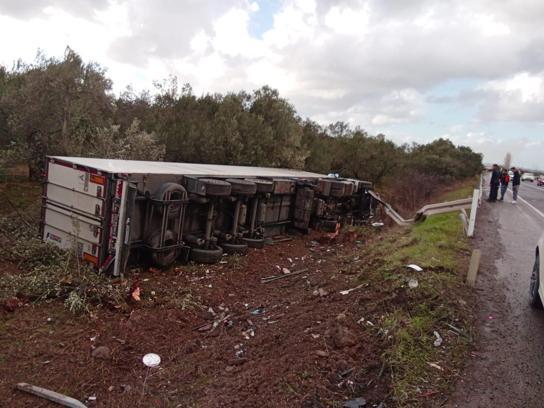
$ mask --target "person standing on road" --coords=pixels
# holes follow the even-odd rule
[[[516,205],[518,194],[519,188],[521,180],[521,175],[519,169],[512,167],[513,176],[512,179],[512,187],[513,199],[512,203]]]
[[[507,169],[503,169],[499,179],[500,181],[500,191],[501,195],[499,201],[503,201],[506,192],[510,181],[510,177],[508,173]]]
[[[497,200],[499,185],[500,172],[499,167],[497,164],[493,164],[492,172],[491,176],[490,185],[490,190],[488,200],[490,202],[494,202]]]

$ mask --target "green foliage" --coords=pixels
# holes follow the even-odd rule
[[[101,275],[80,263],[78,258],[74,253],[65,251],[55,246],[43,242],[39,238],[36,230],[14,214],[10,216],[0,217],[0,259],[13,265],[17,265],[17,269],[3,274],[0,284],[0,303],[13,298],[35,301],[40,301],[56,298],[63,299],[66,307],[74,313],[88,312],[91,307],[105,304],[116,305],[122,303],[127,291],[126,285],[114,285],[109,278]]]
[[[39,55],[33,64],[19,63],[11,72],[0,66],[0,172],[16,162],[27,161],[31,177],[38,178],[42,173],[45,154],[141,159],[300,168],[323,173],[335,172],[344,177],[353,177],[384,185],[392,185],[397,189],[413,180],[422,180],[428,185],[474,175],[481,170],[481,156],[467,147],[457,147],[447,140],[440,139],[425,145],[397,146],[383,135],[371,136],[358,127],[353,128],[345,122],[338,122],[325,126],[298,117],[294,107],[275,90],[265,86],[252,92],[194,95],[189,83],[179,87],[176,77],[156,83],[153,96],[147,91],[137,94],[129,87],[116,99],[111,92],[112,85],[103,68],[94,63],[85,63],[77,53],[68,47],[62,60]],[[428,195],[429,191],[417,191],[416,197]]]

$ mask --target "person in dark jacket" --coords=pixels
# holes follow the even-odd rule
[[[510,177],[507,169],[503,169],[499,179],[500,183],[500,191],[501,197],[500,195],[499,201],[503,201],[506,192],[510,181]]]
[[[516,205],[518,194],[519,188],[521,181],[521,174],[518,168],[512,167],[513,176],[512,179],[512,187],[513,199],[512,203]]]
[[[497,199],[499,186],[500,172],[499,167],[497,164],[493,164],[492,172],[491,176],[490,185],[490,190],[488,200],[490,202],[495,202]]]

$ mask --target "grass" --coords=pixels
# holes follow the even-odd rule
[[[359,279],[378,292],[379,299],[364,305],[365,316],[371,316],[378,325],[380,334],[386,333],[386,350],[382,357],[391,372],[393,396],[399,406],[415,406],[428,405],[430,398],[436,398],[450,389],[452,379],[463,364],[471,339],[471,314],[466,302],[457,300],[470,295],[463,282],[468,264],[470,245],[464,234],[463,227],[457,212],[429,216],[425,221],[408,229],[395,229],[375,241],[365,255],[366,265],[360,272]],[[472,194],[473,183],[470,179],[467,183],[439,198],[439,200],[452,200]],[[435,331],[443,337],[443,344],[439,347],[434,347]],[[416,264],[423,268],[423,272],[416,272],[407,268],[406,264]],[[409,279],[417,279],[418,286],[412,289],[408,285]],[[462,329],[462,334],[455,333],[448,324]]]

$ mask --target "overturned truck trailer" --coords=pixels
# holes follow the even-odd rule
[[[47,160],[42,209],[41,232],[43,240],[64,248],[75,248],[80,257],[100,271],[120,275],[129,263],[151,262],[159,266],[168,266],[177,260],[210,263],[218,262],[223,253],[244,253],[248,247],[263,247],[267,237],[283,233],[290,227],[305,232],[312,228],[333,231],[339,223],[362,223],[373,213],[376,203],[370,193],[371,183],[358,180],[330,178],[320,174],[288,169],[218,165],[140,161],[50,156]]]

